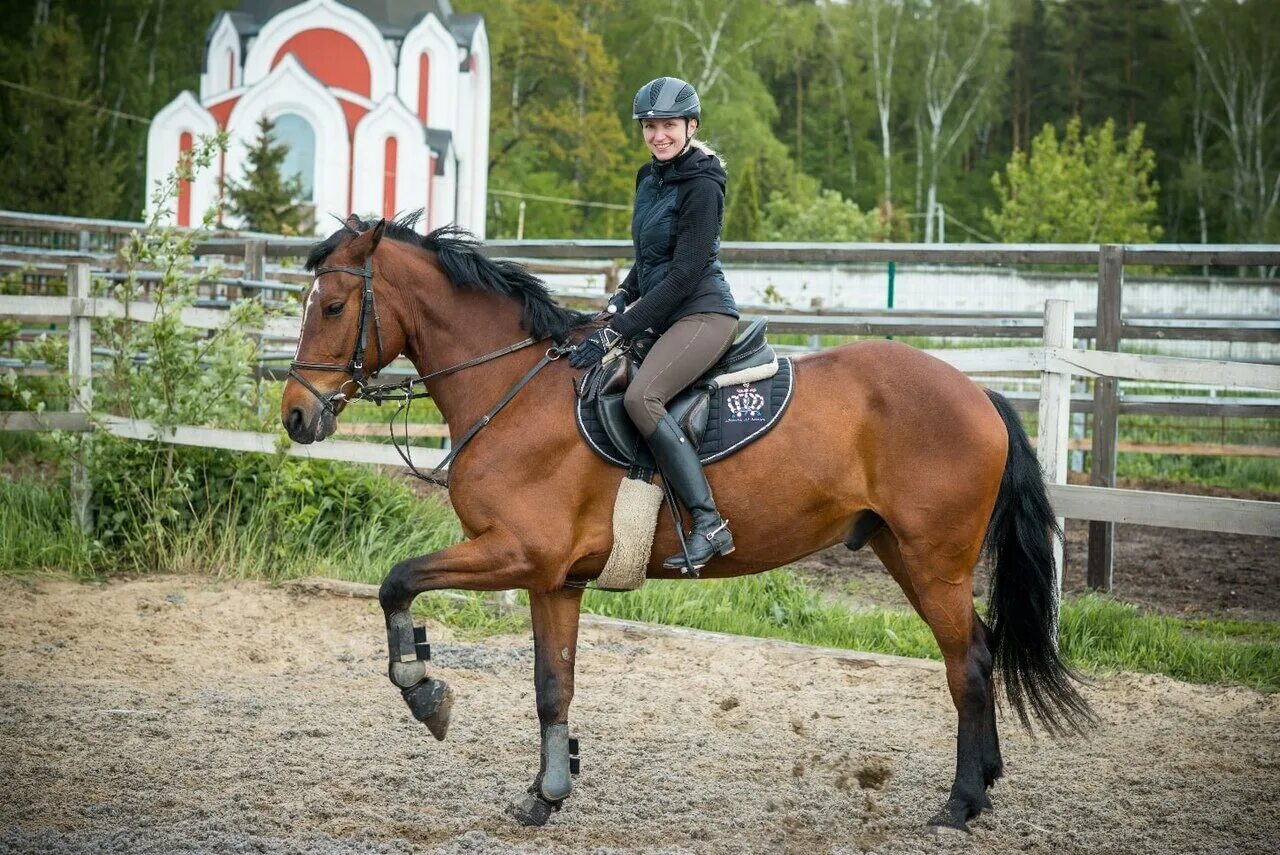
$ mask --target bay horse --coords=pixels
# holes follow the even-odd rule
[[[466,538],[455,546],[396,563],[379,587],[389,642],[389,675],[414,714],[440,740],[446,733],[453,703],[449,688],[428,673],[425,629],[413,627],[409,606],[418,594],[436,589],[527,590],[534,636],[536,708],[541,730],[541,768],[528,793],[511,811],[523,824],[542,825],[572,792],[568,727],[583,586],[600,574],[612,547],[612,509],[624,472],[596,457],[580,437],[574,418],[575,372],[555,344],[583,337],[593,319],[555,304],[542,282],[514,262],[489,260],[466,232],[450,227],[417,235],[414,217],[368,223],[352,215],[342,228],[313,248],[306,266],[316,274],[306,299],[297,353],[283,396],[281,418],[292,441],[309,444],[329,436],[344,405],[364,392],[366,380],[402,353],[412,361],[448,425],[455,455],[449,470],[449,495]],[[732,519],[737,550],[708,564],[703,578],[762,573],[839,543],[855,550],[869,544],[937,639],[958,718],[956,768],[949,798],[929,824],[961,829],[991,803],[986,792],[1002,773],[992,672],[999,671],[1009,704],[1027,728],[1035,716],[1050,733],[1082,732],[1095,719],[1057,650],[1055,572],[1051,541],[1056,524],[1037,460],[1010,402],[937,359],[897,341],[869,340],[795,358],[795,396],[785,418],[757,442],[707,468],[724,517]],[[658,526],[648,577],[678,578],[660,558],[679,549],[675,525],[665,518]],[[993,578],[986,620],[975,612],[972,578],[985,546],[991,555]],[[492,416],[505,394],[510,404]]]

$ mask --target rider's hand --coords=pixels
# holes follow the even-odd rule
[[[570,365],[574,368],[583,368],[592,366],[601,361],[605,354],[622,340],[622,335],[608,327],[603,327],[579,343],[569,357]]]
[[[627,304],[627,292],[620,289],[611,297],[603,310],[597,314],[595,320],[600,321],[606,321],[613,317],[621,314],[625,311]]]

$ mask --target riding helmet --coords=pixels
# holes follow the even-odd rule
[[[693,86],[685,81],[672,77],[661,77],[651,81],[640,88],[633,101],[633,119],[638,120],[649,118],[689,118],[700,119],[700,105],[699,98]]]

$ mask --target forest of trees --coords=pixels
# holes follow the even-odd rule
[[[453,11],[485,14],[493,53],[490,189],[584,201],[627,204],[645,151],[629,117],[631,96],[642,83],[663,73],[684,77],[698,87],[704,106],[704,135],[724,156],[730,173],[728,239],[935,239],[944,224],[948,241],[1001,239],[1255,242],[1280,240],[1280,35],[1277,0],[852,0],[837,2],[754,0],[456,0]],[[8,26],[0,36],[0,208],[138,219],[144,195],[146,119],[183,88],[196,89],[204,35],[217,10],[236,7],[236,0],[0,0]],[[625,236],[628,214],[611,208],[528,200],[526,237]],[[518,215],[514,196],[490,196],[489,234],[512,237]]]

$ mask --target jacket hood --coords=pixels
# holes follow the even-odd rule
[[[702,176],[710,178],[718,183],[722,190],[727,186],[727,174],[718,157],[692,145],[686,152],[669,162],[652,161],[655,174],[668,183],[678,183]]]

